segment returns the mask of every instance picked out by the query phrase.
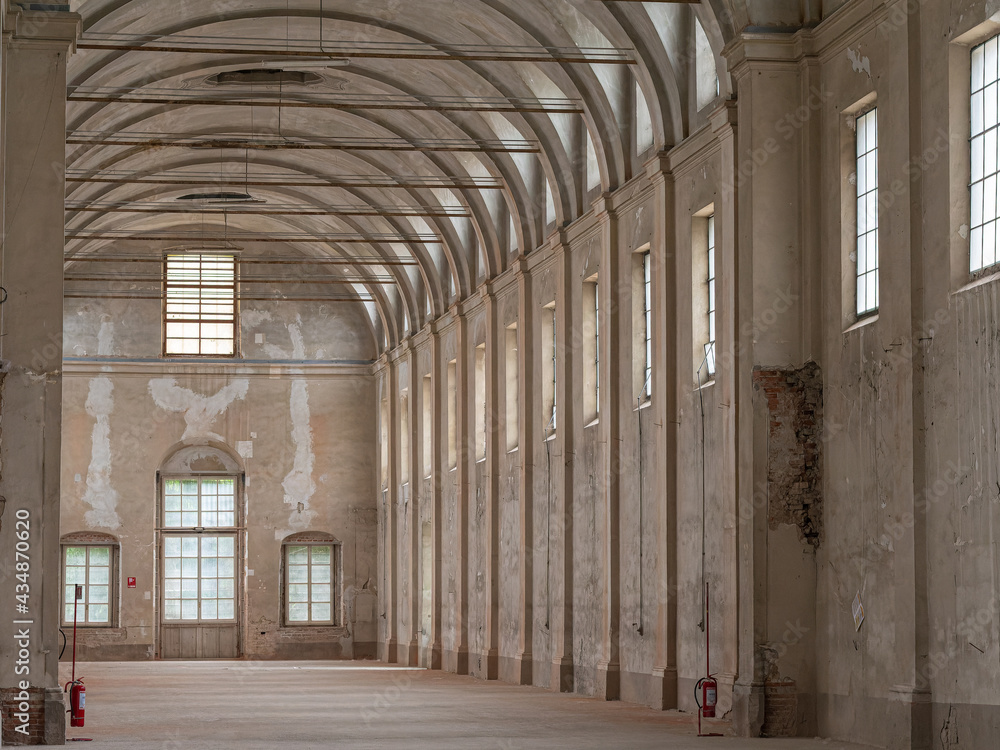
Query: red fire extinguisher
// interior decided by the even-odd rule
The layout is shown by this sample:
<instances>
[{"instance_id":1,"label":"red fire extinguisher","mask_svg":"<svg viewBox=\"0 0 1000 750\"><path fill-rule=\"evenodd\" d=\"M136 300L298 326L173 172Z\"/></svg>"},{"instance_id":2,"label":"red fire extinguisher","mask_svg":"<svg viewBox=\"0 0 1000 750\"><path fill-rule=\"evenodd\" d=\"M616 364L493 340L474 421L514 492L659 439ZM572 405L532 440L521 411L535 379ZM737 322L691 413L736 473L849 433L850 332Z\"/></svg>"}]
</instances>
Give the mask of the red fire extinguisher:
<instances>
[{"instance_id":1,"label":"red fire extinguisher","mask_svg":"<svg viewBox=\"0 0 1000 750\"><path fill-rule=\"evenodd\" d=\"M71 681L66 684L64 690L70 693L70 711L72 727L83 727L85 720L85 689L82 678L78 680L75 675L76 638L77 622L77 604L83 597L83 585L76 585L75 589L74 610L74 631L73 640L72 673Z\"/></svg>"},{"instance_id":2,"label":"red fire extinguisher","mask_svg":"<svg viewBox=\"0 0 1000 750\"><path fill-rule=\"evenodd\" d=\"M66 684L66 689L70 694L70 703L71 727L83 727L85 722L85 687L81 679Z\"/></svg>"},{"instance_id":3,"label":"red fire extinguisher","mask_svg":"<svg viewBox=\"0 0 1000 750\"><path fill-rule=\"evenodd\" d=\"M698 704L698 737L716 737L723 736L719 733L702 732L702 718L715 718L718 698L718 683L711 673L710 664L710 629L709 606L709 592L708 585L706 582L705 591L705 618L704 622L706 638L706 677L701 678L695 685L695 699ZM698 700L699 688L701 692L701 701Z\"/></svg>"},{"instance_id":4,"label":"red fire extinguisher","mask_svg":"<svg viewBox=\"0 0 1000 750\"><path fill-rule=\"evenodd\" d=\"M701 715L705 718L713 718L716 716L717 694L717 681L711 677L707 677L699 680L698 685L701 689L702 700L700 702Z\"/></svg>"}]
</instances>

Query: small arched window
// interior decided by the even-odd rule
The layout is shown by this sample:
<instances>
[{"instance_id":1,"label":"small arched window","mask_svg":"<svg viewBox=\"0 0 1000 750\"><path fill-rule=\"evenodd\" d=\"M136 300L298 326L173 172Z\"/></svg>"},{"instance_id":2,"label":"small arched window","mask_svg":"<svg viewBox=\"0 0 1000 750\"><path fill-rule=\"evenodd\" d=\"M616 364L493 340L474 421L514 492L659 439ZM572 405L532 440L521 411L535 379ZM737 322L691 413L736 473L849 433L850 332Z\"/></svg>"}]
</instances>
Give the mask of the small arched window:
<instances>
[{"instance_id":1,"label":"small arched window","mask_svg":"<svg viewBox=\"0 0 1000 750\"><path fill-rule=\"evenodd\" d=\"M115 627L117 619L119 542L114 536L93 532L81 532L67 535L62 538L62 599L63 607L61 619L63 625L72 626L75 620L80 626Z\"/></svg>"},{"instance_id":2,"label":"small arched window","mask_svg":"<svg viewBox=\"0 0 1000 750\"><path fill-rule=\"evenodd\" d=\"M335 626L341 624L341 543L331 535L323 532L303 532L286 538L282 544L283 620L284 626Z\"/></svg>"}]
</instances>

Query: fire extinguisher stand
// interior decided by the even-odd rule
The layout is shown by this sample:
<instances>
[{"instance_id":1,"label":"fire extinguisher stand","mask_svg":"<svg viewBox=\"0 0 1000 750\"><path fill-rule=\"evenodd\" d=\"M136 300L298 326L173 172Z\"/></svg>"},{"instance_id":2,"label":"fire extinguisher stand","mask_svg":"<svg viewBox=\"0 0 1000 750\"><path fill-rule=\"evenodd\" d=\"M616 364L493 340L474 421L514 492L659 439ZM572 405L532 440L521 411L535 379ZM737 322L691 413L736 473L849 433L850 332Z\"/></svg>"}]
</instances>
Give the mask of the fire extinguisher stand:
<instances>
[{"instance_id":1,"label":"fire extinguisher stand","mask_svg":"<svg viewBox=\"0 0 1000 750\"><path fill-rule=\"evenodd\" d=\"M71 727L83 727L85 720L85 690L82 679L78 681L75 676L75 665L77 634L77 622L78 602L83 598L83 589L82 585L77 584L75 588L72 666L71 680L63 689L70 694L70 701ZM90 741L89 739L74 738L70 741Z\"/></svg>"},{"instance_id":2,"label":"fire extinguisher stand","mask_svg":"<svg viewBox=\"0 0 1000 750\"><path fill-rule=\"evenodd\" d=\"M704 683L708 682L713 684L712 690L717 696L717 684L711 674L710 667L710 630L709 607L709 587L706 581L705 588L705 624L706 646L706 677L699 680L695 687L695 691L696 703L698 703L698 737L720 737L725 736L720 733L702 732L702 717L709 707L707 699L704 705L698 702L698 690ZM715 715L714 709L716 704L713 702L711 706L711 717Z\"/></svg>"}]
</instances>

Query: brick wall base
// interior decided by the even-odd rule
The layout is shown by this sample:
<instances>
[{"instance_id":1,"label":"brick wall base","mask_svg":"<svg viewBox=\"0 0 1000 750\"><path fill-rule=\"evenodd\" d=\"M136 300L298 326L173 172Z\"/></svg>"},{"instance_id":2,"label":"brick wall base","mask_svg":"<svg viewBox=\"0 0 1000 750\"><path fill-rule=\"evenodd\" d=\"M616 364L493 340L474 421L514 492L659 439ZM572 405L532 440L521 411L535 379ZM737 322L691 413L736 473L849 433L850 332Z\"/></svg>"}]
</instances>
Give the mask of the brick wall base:
<instances>
[{"instance_id":1,"label":"brick wall base","mask_svg":"<svg viewBox=\"0 0 1000 750\"><path fill-rule=\"evenodd\" d=\"M31 687L26 692L15 688L0 688L0 714L2 714L2 740L4 746L47 745L62 745L65 740L65 704L60 690L56 689L49 690ZM26 731L19 731L19 727L24 727Z\"/></svg>"},{"instance_id":2,"label":"brick wall base","mask_svg":"<svg viewBox=\"0 0 1000 750\"><path fill-rule=\"evenodd\" d=\"M793 680L782 682L770 682L765 684L764 707L764 722L761 732L761 737L794 737L797 733L797 697L796 684Z\"/></svg>"}]
</instances>

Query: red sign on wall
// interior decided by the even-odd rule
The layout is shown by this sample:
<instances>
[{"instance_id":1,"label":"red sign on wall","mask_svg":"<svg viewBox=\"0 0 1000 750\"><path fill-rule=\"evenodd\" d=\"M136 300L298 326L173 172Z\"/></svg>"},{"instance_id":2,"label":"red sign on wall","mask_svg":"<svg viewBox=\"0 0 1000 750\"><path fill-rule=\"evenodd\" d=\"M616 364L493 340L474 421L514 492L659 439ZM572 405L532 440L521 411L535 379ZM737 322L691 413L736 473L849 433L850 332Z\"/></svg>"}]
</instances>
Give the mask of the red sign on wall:
<instances>
[{"instance_id":1,"label":"red sign on wall","mask_svg":"<svg viewBox=\"0 0 1000 750\"><path fill-rule=\"evenodd\" d=\"M127 586L130 590L136 588L136 578L134 577L128 577L127 582Z\"/></svg>"}]
</instances>

